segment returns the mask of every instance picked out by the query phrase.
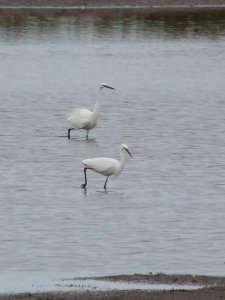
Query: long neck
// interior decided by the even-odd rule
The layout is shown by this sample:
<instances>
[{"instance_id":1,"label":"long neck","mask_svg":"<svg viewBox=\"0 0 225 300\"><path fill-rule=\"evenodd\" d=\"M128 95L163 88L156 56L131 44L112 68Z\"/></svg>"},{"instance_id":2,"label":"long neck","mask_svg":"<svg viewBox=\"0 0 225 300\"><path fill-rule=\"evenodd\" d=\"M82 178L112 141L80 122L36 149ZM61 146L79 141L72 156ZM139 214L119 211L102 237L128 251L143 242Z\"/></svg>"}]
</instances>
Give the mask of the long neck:
<instances>
[{"instance_id":1,"label":"long neck","mask_svg":"<svg viewBox=\"0 0 225 300\"><path fill-rule=\"evenodd\" d=\"M92 117L93 120L97 121L98 118L100 113L100 90L99 88L97 95L97 97L95 105L93 112Z\"/></svg>"},{"instance_id":2,"label":"long neck","mask_svg":"<svg viewBox=\"0 0 225 300\"><path fill-rule=\"evenodd\" d=\"M120 172L122 172L124 168L126 160L126 156L124 152L121 150L120 151Z\"/></svg>"}]
</instances>

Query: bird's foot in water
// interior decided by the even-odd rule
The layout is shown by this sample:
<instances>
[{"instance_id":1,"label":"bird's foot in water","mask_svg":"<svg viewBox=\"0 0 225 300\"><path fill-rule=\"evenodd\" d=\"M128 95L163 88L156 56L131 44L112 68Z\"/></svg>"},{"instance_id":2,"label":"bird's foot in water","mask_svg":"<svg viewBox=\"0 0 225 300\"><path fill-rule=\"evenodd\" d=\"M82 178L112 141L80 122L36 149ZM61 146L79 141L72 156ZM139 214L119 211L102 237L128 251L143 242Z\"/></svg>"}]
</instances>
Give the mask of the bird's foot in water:
<instances>
[{"instance_id":1,"label":"bird's foot in water","mask_svg":"<svg viewBox=\"0 0 225 300\"><path fill-rule=\"evenodd\" d=\"M68 135L67 136L69 140L70 138L70 131L75 129L73 128L69 128L68 131Z\"/></svg>"}]
</instances>

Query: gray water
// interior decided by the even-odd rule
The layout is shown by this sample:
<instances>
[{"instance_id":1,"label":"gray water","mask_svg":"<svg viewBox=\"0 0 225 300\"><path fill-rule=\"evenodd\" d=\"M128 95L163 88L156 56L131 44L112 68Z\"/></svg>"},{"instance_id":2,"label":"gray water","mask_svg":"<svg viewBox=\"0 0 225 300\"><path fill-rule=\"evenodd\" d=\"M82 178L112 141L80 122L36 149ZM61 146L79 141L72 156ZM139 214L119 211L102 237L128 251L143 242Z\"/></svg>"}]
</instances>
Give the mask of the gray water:
<instances>
[{"instance_id":1,"label":"gray water","mask_svg":"<svg viewBox=\"0 0 225 300\"><path fill-rule=\"evenodd\" d=\"M0 272L2 277L12 275L17 278L44 276L49 279L54 275L71 277L157 272L225 275L225 229L224 225L225 197L225 16L159 16L112 13L112 14L83 13L69 16L0 16L0 186ZM109 178L107 192L103 190L104 177L88 171L88 184L86 192L79 187L84 181L82 159L99 156L118 157L120 143L127 143L134 159L128 159L122 175ZM67 130L66 115L78 106L93 108L99 81L115 87L115 91L104 89L101 96L102 104L101 115L96 128L89 133L90 141L85 141L85 131L72 132L72 140L66 138Z\"/></svg>"}]
</instances>

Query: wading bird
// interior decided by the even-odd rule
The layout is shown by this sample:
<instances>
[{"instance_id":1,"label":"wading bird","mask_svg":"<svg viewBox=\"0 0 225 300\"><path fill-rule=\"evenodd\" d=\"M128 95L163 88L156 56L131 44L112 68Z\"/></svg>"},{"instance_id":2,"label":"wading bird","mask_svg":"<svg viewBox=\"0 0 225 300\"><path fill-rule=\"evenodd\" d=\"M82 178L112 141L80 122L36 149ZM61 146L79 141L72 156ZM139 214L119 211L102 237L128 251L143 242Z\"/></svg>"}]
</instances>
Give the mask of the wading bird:
<instances>
[{"instance_id":1,"label":"wading bird","mask_svg":"<svg viewBox=\"0 0 225 300\"><path fill-rule=\"evenodd\" d=\"M102 157L98 158L86 159L81 162L84 166L85 183L81 185L82 188L86 188L87 182L87 173L86 175L87 169L88 169L92 170L96 172L105 176L106 176L105 185L104 183L104 188L106 191L106 186L109 176L113 175L116 176L120 174L123 171L126 160L126 153L128 153L132 158L132 156L128 149L126 144L122 144L120 147L120 161L116 159L112 158L108 158Z\"/></svg>"},{"instance_id":2,"label":"wading bird","mask_svg":"<svg viewBox=\"0 0 225 300\"><path fill-rule=\"evenodd\" d=\"M67 120L72 126L72 127L68 129L68 134L67 136L69 140L70 138L70 131L76 129L82 129L86 130L86 139L88 139L88 137L89 131L95 127L100 113L100 93L103 88L115 89L103 83L100 83L98 89L97 99L95 105L93 112L85 108L79 108L77 109L72 113L68 116Z\"/></svg>"}]
</instances>

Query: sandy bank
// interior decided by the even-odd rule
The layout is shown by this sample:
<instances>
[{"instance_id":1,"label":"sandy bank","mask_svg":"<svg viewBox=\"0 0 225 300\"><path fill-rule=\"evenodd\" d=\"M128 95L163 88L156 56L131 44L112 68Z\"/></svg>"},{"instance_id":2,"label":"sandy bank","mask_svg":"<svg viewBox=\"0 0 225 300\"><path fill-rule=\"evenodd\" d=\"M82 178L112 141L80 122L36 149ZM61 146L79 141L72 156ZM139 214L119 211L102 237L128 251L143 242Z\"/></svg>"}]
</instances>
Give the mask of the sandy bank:
<instances>
[{"instance_id":1,"label":"sandy bank","mask_svg":"<svg viewBox=\"0 0 225 300\"><path fill-rule=\"evenodd\" d=\"M38 293L26 293L20 294L0 295L0 300L26 300L31 299L38 300L79 300L102 299L108 300L119 299L128 300L148 300L146 299L156 300L217 300L225 298L225 278L223 277L179 275L172 275L159 274L155 275L127 275L103 277L94 278L97 280L105 280L116 281L150 283L173 284L201 285L203 288L192 290L176 290L162 291L128 290L105 291L91 290L84 290L81 292L60 292Z\"/></svg>"}]
</instances>

